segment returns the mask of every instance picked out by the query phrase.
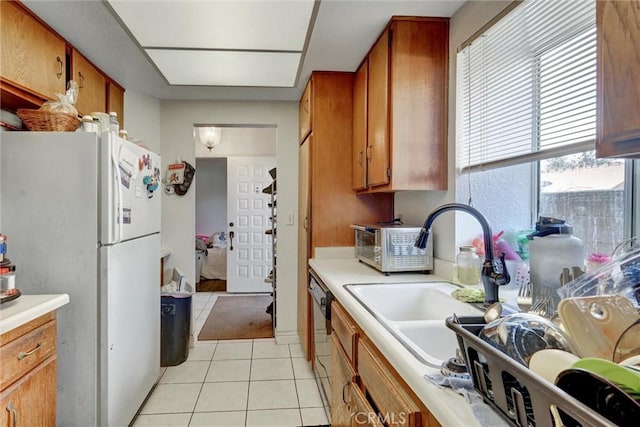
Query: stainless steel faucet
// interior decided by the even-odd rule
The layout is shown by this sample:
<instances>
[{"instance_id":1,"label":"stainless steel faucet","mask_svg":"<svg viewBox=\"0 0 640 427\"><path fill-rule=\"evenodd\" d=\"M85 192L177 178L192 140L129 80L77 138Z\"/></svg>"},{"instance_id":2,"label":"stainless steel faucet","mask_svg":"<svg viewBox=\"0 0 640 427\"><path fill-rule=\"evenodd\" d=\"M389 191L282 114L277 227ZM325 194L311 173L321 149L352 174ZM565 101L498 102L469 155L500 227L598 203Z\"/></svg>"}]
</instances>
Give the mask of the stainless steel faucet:
<instances>
[{"instance_id":1,"label":"stainless steel faucet","mask_svg":"<svg viewBox=\"0 0 640 427\"><path fill-rule=\"evenodd\" d=\"M485 258L483 265L481 276L485 293L485 306L499 301L498 292L499 286L508 284L510 281L510 277L506 268L504 253L501 254L499 264L494 258L493 243L493 237L491 229L485 217L476 209L467 205L456 203L449 203L441 206L432 211L427 218L414 245L422 249L426 248L433 221L441 214L447 211L454 210L458 210L469 213L477 219L482 226L485 250Z\"/></svg>"}]
</instances>

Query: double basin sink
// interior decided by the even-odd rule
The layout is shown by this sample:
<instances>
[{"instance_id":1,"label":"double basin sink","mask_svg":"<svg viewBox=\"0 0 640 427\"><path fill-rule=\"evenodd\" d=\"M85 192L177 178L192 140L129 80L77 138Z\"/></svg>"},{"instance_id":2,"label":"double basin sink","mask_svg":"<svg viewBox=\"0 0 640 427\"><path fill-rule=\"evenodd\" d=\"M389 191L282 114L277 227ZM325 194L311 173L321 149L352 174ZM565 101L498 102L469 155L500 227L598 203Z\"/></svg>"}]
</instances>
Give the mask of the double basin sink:
<instances>
[{"instance_id":1,"label":"double basin sink","mask_svg":"<svg viewBox=\"0 0 640 427\"><path fill-rule=\"evenodd\" d=\"M454 314L461 316L475 316L482 315L481 311L472 305L457 300L450 295L458 286L447 282L436 281L432 282L363 284L344 284L345 289L387 330L420 362L431 367L440 368L443 362L456 355L458 345L455 333L446 327L445 319Z\"/></svg>"}]
</instances>

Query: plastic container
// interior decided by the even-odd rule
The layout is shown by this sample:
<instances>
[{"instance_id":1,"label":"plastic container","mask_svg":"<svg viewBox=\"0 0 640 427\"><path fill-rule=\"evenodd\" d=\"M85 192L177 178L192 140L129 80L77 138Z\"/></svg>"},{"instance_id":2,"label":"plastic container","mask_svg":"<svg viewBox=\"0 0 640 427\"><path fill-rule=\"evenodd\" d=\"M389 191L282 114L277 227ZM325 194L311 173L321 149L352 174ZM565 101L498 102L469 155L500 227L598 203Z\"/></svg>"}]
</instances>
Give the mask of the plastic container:
<instances>
[{"instance_id":1,"label":"plastic container","mask_svg":"<svg viewBox=\"0 0 640 427\"><path fill-rule=\"evenodd\" d=\"M456 264L457 280L460 284L467 285L475 285L479 283L481 278L482 260L477 254L475 246L460 246L458 255L456 257Z\"/></svg>"},{"instance_id":2,"label":"plastic container","mask_svg":"<svg viewBox=\"0 0 640 427\"><path fill-rule=\"evenodd\" d=\"M0 261L3 261L5 257L6 252L7 252L6 238L7 237L1 234L0 235Z\"/></svg>"},{"instance_id":3,"label":"plastic container","mask_svg":"<svg viewBox=\"0 0 640 427\"><path fill-rule=\"evenodd\" d=\"M187 359L189 351L189 343L192 294L180 292L167 292L161 294L161 359L160 363L162 367L179 365Z\"/></svg>"},{"instance_id":4,"label":"plastic container","mask_svg":"<svg viewBox=\"0 0 640 427\"><path fill-rule=\"evenodd\" d=\"M119 134L119 129L120 131L119 124L117 114L116 112L109 112L109 131L117 135Z\"/></svg>"},{"instance_id":5,"label":"plastic container","mask_svg":"<svg viewBox=\"0 0 640 427\"><path fill-rule=\"evenodd\" d=\"M536 232L529 235L530 277L532 289L532 301L534 305L544 294L543 285L556 289L560 286L560 277L564 268L579 267L582 271L585 267L585 251L583 242L572 234L574 228L563 220L547 217L540 217L540 221L536 223ZM554 307L558 305L559 298L556 292L552 292Z\"/></svg>"},{"instance_id":6,"label":"plastic container","mask_svg":"<svg viewBox=\"0 0 640 427\"><path fill-rule=\"evenodd\" d=\"M99 129L99 123L95 121L93 117L89 115L85 115L84 117L83 115L81 122L82 126L82 130L85 132L92 132L97 133Z\"/></svg>"},{"instance_id":7,"label":"plastic container","mask_svg":"<svg viewBox=\"0 0 640 427\"><path fill-rule=\"evenodd\" d=\"M107 113L101 112L90 112L89 115L93 117L97 121L98 125L98 131L99 133L106 132L110 130L110 117Z\"/></svg>"}]
</instances>

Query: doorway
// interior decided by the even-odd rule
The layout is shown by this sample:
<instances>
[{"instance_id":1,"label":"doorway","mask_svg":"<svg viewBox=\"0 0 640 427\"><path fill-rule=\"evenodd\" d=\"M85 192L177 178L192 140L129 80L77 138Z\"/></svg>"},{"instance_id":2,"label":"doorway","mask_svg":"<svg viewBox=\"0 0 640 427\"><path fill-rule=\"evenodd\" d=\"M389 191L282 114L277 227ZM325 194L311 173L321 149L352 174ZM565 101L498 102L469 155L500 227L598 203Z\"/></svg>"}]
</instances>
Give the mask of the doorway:
<instances>
[{"instance_id":1,"label":"doorway","mask_svg":"<svg viewBox=\"0 0 640 427\"><path fill-rule=\"evenodd\" d=\"M257 197L248 200L229 193L229 176L237 167L236 158L256 158L260 164L266 158L271 158L272 165L251 169L250 175L262 170L261 175L267 175L266 182L271 180L266 171L276 166L276 125L216 125L211 125L221 128L220 144L210 149L196 142L196 222L196 291L238 293L271 292L271 285L266 283L264 277L258 282L258 276L266 276L270 271L271 249L264 246L272 240L263 234L272 225L268 209L261 214L255 213L247 217L237 215L237 206L259 207L265 198L263 205L267 208L268 195L261 193L263 179L250 179L243 184ZM237 229L240 224L245 230Z\"/></svg>"}]
</instances>

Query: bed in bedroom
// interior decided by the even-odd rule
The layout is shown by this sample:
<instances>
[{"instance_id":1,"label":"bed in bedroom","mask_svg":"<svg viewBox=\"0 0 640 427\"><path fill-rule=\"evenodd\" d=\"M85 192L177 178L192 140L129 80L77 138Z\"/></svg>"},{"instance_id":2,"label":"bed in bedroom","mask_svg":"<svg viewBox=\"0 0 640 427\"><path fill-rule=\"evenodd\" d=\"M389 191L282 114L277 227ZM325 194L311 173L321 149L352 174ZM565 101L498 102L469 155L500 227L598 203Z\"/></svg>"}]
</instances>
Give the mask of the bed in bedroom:
<instances>
[{"instance_id":1,"label":"bed in bedroom","mask_svg":"<svg viewBox=\"0 0 640 427\"><path fill-rule=\"evenodd\" d=\"M196 250L202 251L202 263L201 267L200 278L209 280L212 279L226 280L226 255L227 251L226 246L226 238L224 232L219 233L215 233L210 236L196 236Z\"/></svg>"}]
</instances>

